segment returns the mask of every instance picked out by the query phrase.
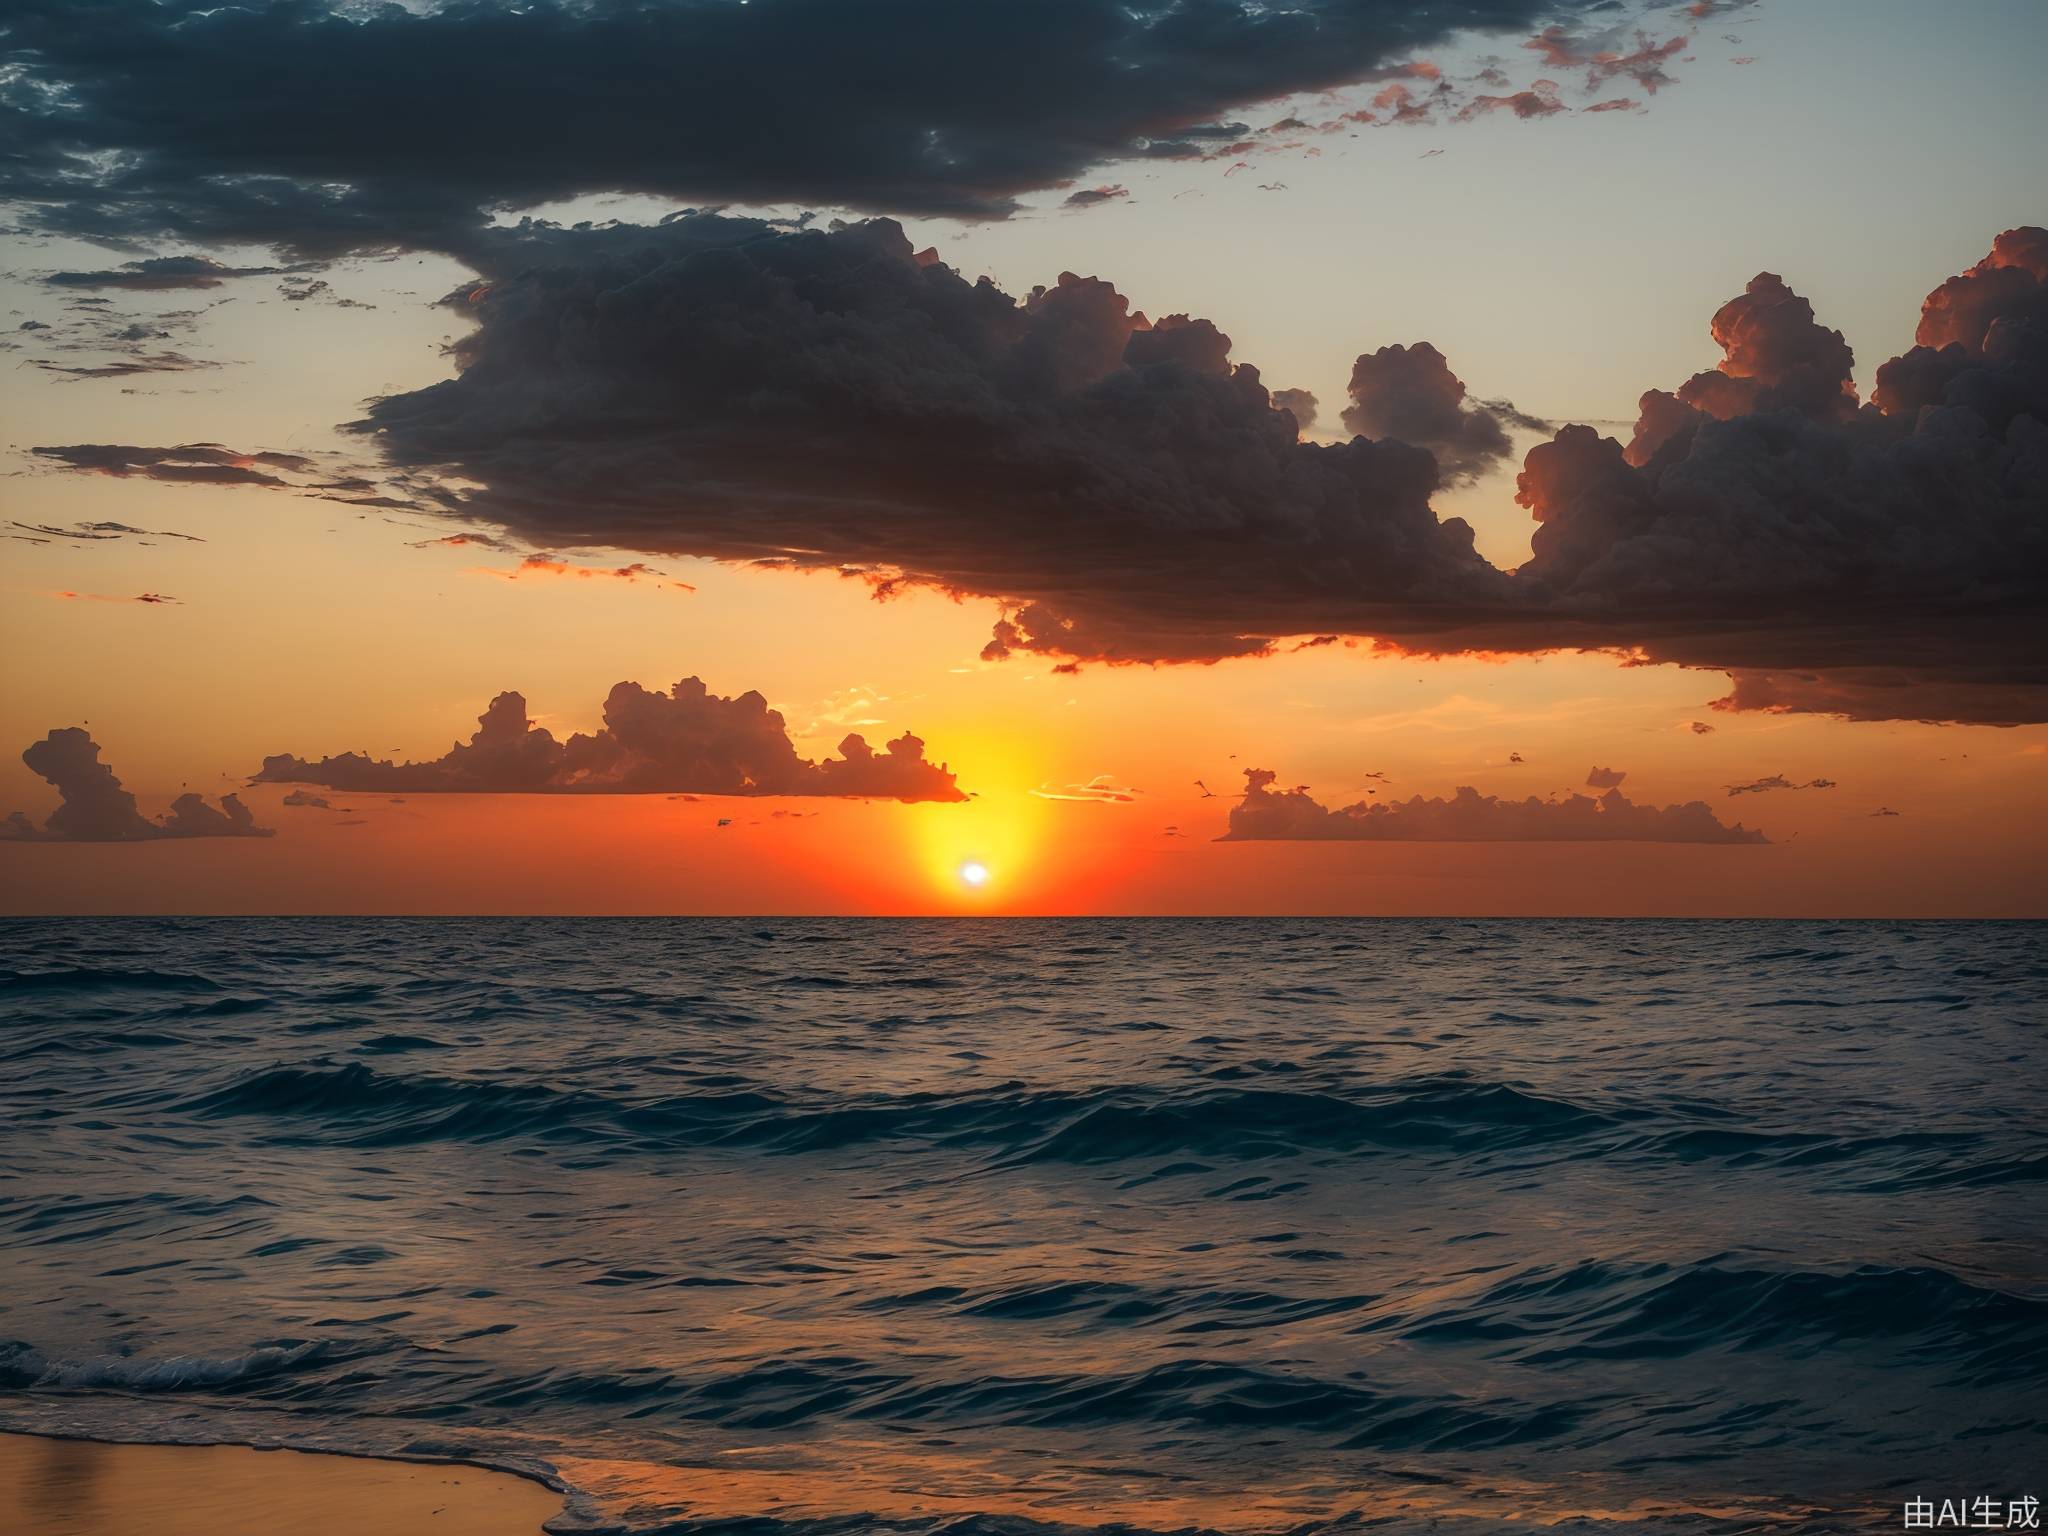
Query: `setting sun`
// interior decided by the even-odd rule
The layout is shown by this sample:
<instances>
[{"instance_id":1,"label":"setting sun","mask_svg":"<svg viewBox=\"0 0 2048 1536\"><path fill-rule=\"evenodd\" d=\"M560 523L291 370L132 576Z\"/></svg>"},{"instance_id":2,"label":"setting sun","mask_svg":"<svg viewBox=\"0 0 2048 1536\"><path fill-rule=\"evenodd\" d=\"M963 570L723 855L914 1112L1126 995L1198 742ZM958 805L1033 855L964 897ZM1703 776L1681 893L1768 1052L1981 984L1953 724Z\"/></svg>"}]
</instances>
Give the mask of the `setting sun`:
<instances>
[{"instance_id":1,"label":"setting sun","mask_svg":"<svg viewBox=\"0 0 2048 1536\"><path fill-rule=\"evenodd\" d=\"M977 888L982 886L990 879L990 872L985 865L977 861L967 861L960 866L959 877L964 884Z\"/></svg>"}]
</instances>

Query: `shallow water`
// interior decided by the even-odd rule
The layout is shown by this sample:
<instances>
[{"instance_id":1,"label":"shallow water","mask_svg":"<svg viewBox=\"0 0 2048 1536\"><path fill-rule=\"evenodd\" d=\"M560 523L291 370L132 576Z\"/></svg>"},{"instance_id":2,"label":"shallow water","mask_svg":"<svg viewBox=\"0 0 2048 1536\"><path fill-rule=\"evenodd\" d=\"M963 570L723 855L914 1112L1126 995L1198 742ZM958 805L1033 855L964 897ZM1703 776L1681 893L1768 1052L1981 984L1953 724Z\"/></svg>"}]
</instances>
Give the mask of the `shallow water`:
<instances>
[{"instance_id":1,"label":"shallow water","mask_svg":"<svg viewBox=\"0 0 2048 1536\"><path fill-rule=\"evenodd\" d=\"M0 923L0 1427L461 1453L554 1472L583 1524L649 1531L724 1515L898 1529L965 1517L1245 1529L1384 1518L1394 1530L1607 1517L1606 1529L1896 1529L1905 1497L2041 1494L2048 1357L2048 927L2037 925L1604 922L145 921Z\"/></svg>"}]
</instances>

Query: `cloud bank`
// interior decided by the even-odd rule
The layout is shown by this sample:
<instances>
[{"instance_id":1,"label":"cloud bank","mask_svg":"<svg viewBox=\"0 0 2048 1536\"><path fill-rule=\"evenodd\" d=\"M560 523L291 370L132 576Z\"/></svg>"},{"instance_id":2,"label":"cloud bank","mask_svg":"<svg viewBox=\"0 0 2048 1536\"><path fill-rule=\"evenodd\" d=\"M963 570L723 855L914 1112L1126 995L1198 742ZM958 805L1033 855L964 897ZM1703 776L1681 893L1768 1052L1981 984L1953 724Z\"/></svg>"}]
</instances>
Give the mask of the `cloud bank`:
<instances>
[{"instance_id":1,"label":"cloud bank","mask_svg":"<svg viewBox=\"0 0 2048 1536\"><path fill-rule=\"evenodd\" d=\"M1668 843L1761 845L1769 841L1760 831L1722 824L1707 803L1697 801L1662 807L1634 804L1613 788L1597 798L1574 794L1558 799L1506 800L1460 786L1449 799L1413 797L1405 801L1364 801L1332 809L1319 804L1302 788L1275 791L1276 774L1267 769L1250 769L1243 798L1229 813L1229 831L1220 841L1573 842L1635 841Z\"/></svg>"},{"instance_id":2,"label":"cloud bank","mask_svg":"<svg viewBox=\"0 0 2048 1536\"><path fill-rule=\"evenodd\" d=\"M110 766L100 761L100 748L81 727L57 728L22 752L22 762L59 790L60 804L39 828L24 812L14 811L0 826L0 840L51 842L125 842L218 837L270 837L273 830L256 826L248 808L232 793L222 796L216 809L195 792L179 795L163 818L154 822L140 815L133 794L124 789Z\"/></svg>"},{"instance_id":3,"label":"cloud bank","mask_svg":"<svg viewBox=\"0 0 2048 1536\"><path fill-rule=\"evenodd\" d=\"M478 0L364 7L328 0L228 7L201 0L29 0L11 7L0 45L0 140L0 198L17 204L31 228L113 242L172 237L201 244L249 243L309 257L405 247L461 251L485 225L484 207L529 206L589 192L626 192L751 205L793 204L972 218L1004 217L1024 194L1063 186L1106 162L1201 158L1245 136L1236 108L1404 73L1415 55L1464 31L1525 35L1561 14L1613 20L1612 0L1307 0L1281 7L1244 0L1063 0L1020 13L950 0L898 0L884 9L823 0L742 5L726 0L535 0L515 7Z\"/></svg>"},{"instance_id":4,"label":"cloud bank","mask_svg":"<svg viewBox=\"0 0 2048 1536\"><path fill-rule=\"evenodd\" d=\"M799 757L780 715L755 691L730 698L714 695L694 676L663 694L621 681L607 695L602 729L561 740L529 720L523 695L505 691L494 698L469 741L430 761L398 763L353 752L312 761L285 754L269 756L251 782L307 784L350 792L555 793L827 796L945 802L966 799L946 765L925 759L923 741L906 732L877 753L859 733L842 739L838 756L815 762Z\"/></svg>"},{"instance_id":5,"label":"cloud bank","mask_svg":"<svg viewBox=\"0 0 2048 1536\"><path fill-rule=\"evenodd\" d=\"M1878 369L1874 404L1859 401L1848 347L1780 277L1762 273L1711 319L1722 362L1669 390L1649 390L1628 444L1573 423L1527 453L1516 493L1535 521L1530 561L1509 573L1477 555L1469 526L1432 508L1442 484L1499 457L1508 425L1541 426L1504 405L1473 401L1441 355L1424 343L1360 356L1346 421L1385 434L1331 445L1302 440L1298 418L1208 319L1146 316L1105 280L1068 274L1019 300L917 251L890 221L802 230L699 213L649 232L526 225L505 235L537 263L456 297L478 326L456 345L457 377L377 401L357 428L415 498L544 550L590 547L843 570L887 593L921 584L998 606L988 658L1034 651L1064 664L1202 662L1269 653L1302 636L1360 637L1427 654L1591 649L1730 674L1718 707L2001 724L2048 720L2048 663L2036 639L2048 609L2048 231L2009 230L1984 261L1929 295L1918 347ZM257 463L88 444L43 452L81 468L158 477L278 476Z\"/></svg>"},{"instance_id":6,"label":"cloud bank","mask_svg":"<svg viewBox=\"0 0 2048 1536\"><path fill-rule=\"evenodd\" d=\"M393 466L465 475L483 487L446 505L542 548L599 545L682 555L852 568L1008 601L1011 647L1088 659L1199 660L1264 650L1271 634L1293 632L1303 600L1350 613L1353 631L1385 610L1505 599L1507 580L1473 553L1469 527L1429 510L1437 469L1428 451L1395 442L1304 443L1250 366L1231 364L1229 339L1207 320L1138 314L1108 282L1067 274L1021 301L916 254L894 223L878 222L530 272L480 289L456 379L377 402L361 427Z\"/></svg>"}]
</instances>

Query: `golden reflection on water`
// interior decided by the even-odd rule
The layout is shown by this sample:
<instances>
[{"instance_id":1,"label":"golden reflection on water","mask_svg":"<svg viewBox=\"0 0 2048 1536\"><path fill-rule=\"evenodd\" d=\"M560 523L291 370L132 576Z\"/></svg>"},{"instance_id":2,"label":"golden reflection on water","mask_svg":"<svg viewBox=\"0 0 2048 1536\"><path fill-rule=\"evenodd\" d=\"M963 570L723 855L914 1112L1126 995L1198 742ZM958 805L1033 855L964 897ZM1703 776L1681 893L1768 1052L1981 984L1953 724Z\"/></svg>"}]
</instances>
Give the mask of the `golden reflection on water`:
<instances>
[{"instance_id":1,"label":"golden reflection on water","mask_svg":"<svg viewBox=\"0 0 2048 1536\"><path fill-rule=\"evenodd\" d=\"M1693 1518L1787 1525L1814 1515L1812 1508L1739 1499L1705 1502L1633 1497L1590 1478L1555 1485L1490 1478L1484 1488L1433 1486L1392 1475L1373 1480L1287 1481L1225 1487L1140 1467L1085 1464L1023 1453L981 1460L957 1447L912 1447L885 1441L836 1439L795 1445L759 1445L669 1464L595 1458L555 1458L564 1479L622 1513L640 1504L696 1519L814 1519L863 1514L883 1519L943 1518L973 1513L1093 1526L1120 1525L1150 1531L1208 1530L1254 1536L1347 1516L1510 1520L1541 1528L1569 1520L1648 1522Z\"/></svg>"}]
</instances>

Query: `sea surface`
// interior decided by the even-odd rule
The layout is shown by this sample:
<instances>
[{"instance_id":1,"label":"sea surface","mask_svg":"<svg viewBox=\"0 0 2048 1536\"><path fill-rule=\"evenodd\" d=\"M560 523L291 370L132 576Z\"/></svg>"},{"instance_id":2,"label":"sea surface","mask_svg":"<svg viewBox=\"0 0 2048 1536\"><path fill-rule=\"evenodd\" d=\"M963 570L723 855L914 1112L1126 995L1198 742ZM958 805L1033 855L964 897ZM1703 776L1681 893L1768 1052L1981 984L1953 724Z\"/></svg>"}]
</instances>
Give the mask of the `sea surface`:
<instances>
[{"instance_id":1,"label":"sea surface","mask_svg":"<svg viewBox=\"0 0 2048 1536\"><path fill-rule=\"evenodd\" d=\"M573 1495L562 1529L853 1533L1101 1528L1700 1531L1899 1529L1908 1498L2048 1496L2048 925L2014 924L1583 921L62 920L0 923L0 1428L467 1457L546 1475Z\"/></svg>"}]
</instances>

